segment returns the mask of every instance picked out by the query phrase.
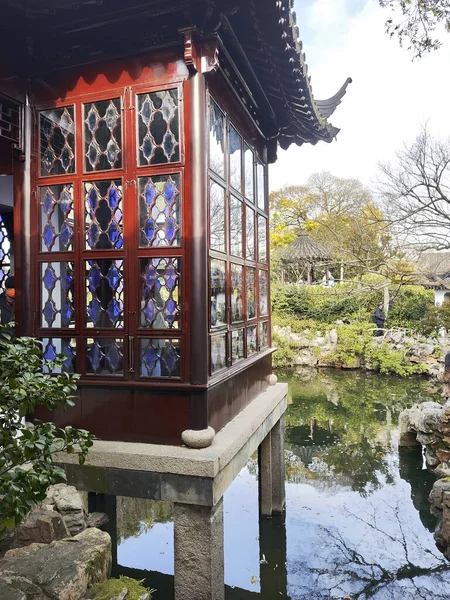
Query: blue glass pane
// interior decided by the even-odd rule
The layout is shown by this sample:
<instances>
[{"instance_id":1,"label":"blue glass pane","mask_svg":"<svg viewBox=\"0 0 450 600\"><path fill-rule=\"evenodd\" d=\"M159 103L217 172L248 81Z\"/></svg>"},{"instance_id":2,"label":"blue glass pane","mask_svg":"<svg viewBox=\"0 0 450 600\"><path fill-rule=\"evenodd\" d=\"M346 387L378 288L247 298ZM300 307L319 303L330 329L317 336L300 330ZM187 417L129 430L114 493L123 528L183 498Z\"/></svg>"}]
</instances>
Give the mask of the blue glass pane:
<instances>
[{"instance_id":1,"label":"blue glass pane","mask_svg":"<svg viewBox=\"0 0 450 600\"><path fill-rule=\"evenodd\" d=\"M43 206L44 210L47 214L52 210L53 204L53 197L49 190L45 194L43 202Z\"/></svg>"},{"instance_id":2,"label":"blue glass pane","mask_svg":"<svg viewBox=\"0 0 450 600\"><path fill-rule=\"evenodd\" d=\"M100 236L100 233L97 225L94 221L89 228L88 237L88 243L90 247L91 248L95 248Z\"/></svg>"},{"instance_id":3,"label":"blue glass pane","mask_svg":"<svg viewBox=\"0 0 450 600\"><path fill-rule=\"evenodd\" d=\"M46 322L48 326L51 326L55 318L56 314L56 310L55 306L53 302L49 300L47 300L45 304L43 312Z\"/></svg>"},{"instance_id":4,"label":"blue glass pane","mask_svg":"<svg viewBox=\"0 0 450 600\"><path fill-rule=\"evenodd\" d=\"M165 270L164 277L167 288L171 291L175 288L176 283L178 274L173 263L171 262L166 268Z\"/></svg>"},{"instance_id":5,"label":"blue glass pane","mask_svg":"<svg viewBox=\"0 0 450 600\"><path fill-rule=\"evenodd\" d=\"M117 300L113 299L109 305L107 311L107 312L110 317L112 323L115 324L117 320L121 313L121 308Z\"/></svg>"},{"instance_id":6,"label":"blue glass pane","mask_svg":"<svg viewBox=\"0 0 450 600\"><path fill-rule=\"evenodd\" d=\"M62 287L65 292L69 289L72 284L73 280L73 277L71 273L67 268L64 275L62 278Z\"/></svg>"},{"instance_id":7,"label":"blue glass pane","mask_svg":"<svg viewBox=\"0 0 450 600\"><path fill-rule=\"evenodd\" d=\"M72 199L71 195L67 189L65 188L61 194L59 201L59 203L64 213L68 213L71 208L72 203Z\"/></svg>"},{"instance_id":8,"label":"blue glass pane","mask_svg":"<svg viewBox=\"0 0 450 600\"><path fill-rule=\"evenodd\" d=\"M61 311L62 319L63 323L62 324L63 327L68 327L71 321L73 314L73 310L70 304L65 301L66 302L63 302Z\"/></svg>"},{"instance_id":9,"label":"blue glass pane","mask_svg":"<svg viewBox=\"0 0 450 600\"><path fill-rule=\"evenodd\" d=\"M57 278L52 268L48 266L47 267L44 274L43 281L46 288L50 291L54 286Z\"/></svg>"},{"instance_id":10,"label":"blue glass pane","mask_svg":"<svg viewBox=\"0 0 450 600\"><path fill-rule=\"evenodd\" d=\"M44 228L43 237L45 243L48 249L50 248L54 239L54 232L51 226L47 224Z\"/></svg>"},{"instance_id":11,"label":"blue glass pane","mask_svg":"<svg viewBox=\"0 0 450 600\"><path fill-rule=\"evenodd\" d=\"M121 358L120 354L115 344L111 345L107 356L107 360L109 364L112 371L116 370L119 364L119 362Z\"/></svg>"},{"instance_id":12,"label":"blue glass pane","mask_svg":"<svg viewBox=\"0 0 450 600\"><path fill-rule=\"evenodd\" d=\"M60 240L64 250L65 249L66 249L70 241L71 237L71 232L66 223L62 227L60 234Z\"/></svg>"},{"instance_id":13,"label":"blue glass pane","mask_svg":"<svg viewBox=\"0 0 450 600\"><path fill-rule=\"evenodd\" d=\"M155 318L155 307L152 301L150 299L146 304L143 312L146 320L148 324L152 324Z\"/></svg>"},{"instance_id":14,"label":"blue glass pane","mask_svg":"<svg viewBox=\"0 0 450 600\"><path fill-rule=\"evenodd\" d=\"M154 219L148 219L145 225L144 230L147 238L149 242L153 239L155 231L155 224L153 220Z\"/></svg>"},{"instance_id":15,"label":"blue glass pane","mask_svg":"<svg viewBox=\"0 0 450 600\"><path fill-rule=\"evenodd\" d=\"M99 319L101 312L101 308L97 300L93 299L89 304L88 308L88 312L91 319L94 324L96 324Z\"/></svg>"},{"instance_id":16,"label":"blue glass pane","mask_svg":"<svg viewBox=\"0 0 450 600\"><path fill-rule=\"evenodd\" d=\"M164 138L163 145L164 150L169 159L173 153L174 148L175 146L175 142L173 138L173 135L169 132L167 132Z\"/></svg>"},{"instance_id":17,"label":"blue glass pane","mask_svg":"<svg viewBox=\"0 0 450 600\"><path fill-rule=\"evenodd\" d=\"M89 281L89 289L93 292L94 292L98 285L101 279L101 275L99 271L97 266L90 261L89 262L89 263L92 267L89 273L88 279Z\"/></svg>"},{"instance_id":18,"label":"blue glass pane","mask_svg":"<svg viewBox=\"0 0 450 600\"><path fill-rule=\"evenodd\" d=\"M145 188L144 196L147 205L150 206L153 202L156 195L156 192L154 186L150 183L148 183Z\"/></svg>"},{"instance_id":19,"label":"blue glass pane","mask_svg":"<svg viewBox=\"0 0 450 600\"><path fill-rule=\"evenodd\" d=\"M109 196L109 204L112 209L116 208L121 197L121 195L119 191L115 185L113 184L110 189Z\"/></svg>"},{"instance_id":20,"label":"blue glass pane","mask_svg":"<svg viewBox=\"0 0 450 600\"><path fill-rule=\"evenodd\" d=\"M151 375L155 367L158 357L153 346L149 345L145 351L142 356L142 359L147 370Z\"/></svg>"},{"instance_id":21,"label":"blue glass pane","mask_svg":"<svg viewBox=\"0 0 450 600\"><path fill-rule=\"evenodd\" d=\"M56 351L54 347L50 341L45 348L43 354L43 359L51 361L55 360L56 356Z\"/></svg>"},{"instance_id":22,"label":"blue glass pane","mask_svg":"<svg viewBox=\"0 0 450 600\"><path fill-rule=\"evenodd\" d=\"M176 234L175 223L174 219L169 217L166 221L165 228L165 232L166 236L170 243L171 242L172 242Z\"/></svg>"},{"instance_id":23,"label":"blue glass pane","mask_svg":"<svg viewBox=\"0 0 450 600\"><path fill-rule=\"evenodd\" d=\"M97 205L98 199L96 188L93 186L90 191L88 197L89 203L92 210L94 211Z\"/></svg>"},{"instance_id":24,"label":"blue glass pane","mask_svg":"<svg viewBox=\"0 0 450 600\"><path fill-rule=\"evenodd\" d=\"M70 344L71 343L67 343L64 347L63 349L63 353L67 356L67 359L63 363L66 370L71 372L73 369L73 362L75 357L75 353Z\"/></svg>"},{"instance_id":25,"label":"blue glass pane","mask_svg":"<svg viewBox=\"0 0 450 600\"><path fill-rule=\"evenodd\" d=\"M161 356L164 361L170 373L174 373L173 372L178 361L178 355L175 350L172 346L166 346L162 349Z\"/></svg>"},{"instance_id":26,"label":"blue glass pane","mask_svg":"<svg viewBox=\"0 0 450 600\"><path fill-rule=\"evenodd\" d=\"M96 344L94 343L91 347L88 352L88 357L92 365L94 371L98 371L101 362L102 356L102 354L100 350Z\"/></svg>"},{"instance_id":27,"label":"blue glass pane","mask_svg":"<svg viewBox=\"0 0 450 600\"><path fill-rule=\"evenodd\" d=\"M113 290L115 290L120 280L120 275L115 265L112 265L108 273L107 278Z\"/></svg>"}]
</instances>

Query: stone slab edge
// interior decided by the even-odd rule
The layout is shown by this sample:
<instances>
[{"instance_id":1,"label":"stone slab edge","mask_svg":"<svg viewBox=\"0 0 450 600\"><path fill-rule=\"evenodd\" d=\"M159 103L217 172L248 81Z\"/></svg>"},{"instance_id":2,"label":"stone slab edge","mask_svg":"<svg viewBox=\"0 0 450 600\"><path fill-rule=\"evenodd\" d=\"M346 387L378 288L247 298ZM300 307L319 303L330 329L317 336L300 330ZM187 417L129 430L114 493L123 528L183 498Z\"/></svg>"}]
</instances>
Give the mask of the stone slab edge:
<instances>
[{"instance_id":1,"label":"stone slab edge","mask_svg":"<svg viewBox=\"0 0 450 600\"><path fill-rule=\"evenodd\" d=\"M201 449L154 444L97 440L90 450L85 463L86 466L163 473L169 473L214 478L239 452L257 430L280 404L285 408L288 388L287 383L277 383L260 394L216 435L211 446ZM77 456L58 452L55 456L55 462L62 464L78 464Z\"/></svg>"}]
</instances>

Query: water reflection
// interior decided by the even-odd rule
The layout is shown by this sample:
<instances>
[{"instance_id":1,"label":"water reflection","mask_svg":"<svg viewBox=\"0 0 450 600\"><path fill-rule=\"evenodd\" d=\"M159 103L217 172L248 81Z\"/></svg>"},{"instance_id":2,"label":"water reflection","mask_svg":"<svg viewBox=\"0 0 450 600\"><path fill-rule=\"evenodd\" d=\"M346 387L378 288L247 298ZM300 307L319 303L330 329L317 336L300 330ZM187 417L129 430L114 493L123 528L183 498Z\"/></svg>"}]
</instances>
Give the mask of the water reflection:
<instances>
[{"instance_id":1,"label":"water reflection","mask_svg":"<svg viewBox=\"0 0 450 600\"><path fill-rule=\"evenodd\" d=\"M278 373L279 379L290 381L290 402L286 416L286 444L287 510L284 516L258 521L257 460L253 458L227 491L224 499L226 600L260 597L264 600L280 598L319 600L339 598L387 600L437 600L447 598L450 592L450 565L435 546L432 534L436 521L430 512L427 498L435 477L424 469L420 449L407 449L398 454L396 425L399 412L404 408L432 397L425 379L406 380L370 374L329 370L325 372ZM118 512L120 544L118 551L119 572L133 573L141 578L147 575L147 585L158 588L155 600L173 598L173 547L170 508L154 508L157 503L140 502L129 509L126 502Z\"/></svg>"}]
</instances>

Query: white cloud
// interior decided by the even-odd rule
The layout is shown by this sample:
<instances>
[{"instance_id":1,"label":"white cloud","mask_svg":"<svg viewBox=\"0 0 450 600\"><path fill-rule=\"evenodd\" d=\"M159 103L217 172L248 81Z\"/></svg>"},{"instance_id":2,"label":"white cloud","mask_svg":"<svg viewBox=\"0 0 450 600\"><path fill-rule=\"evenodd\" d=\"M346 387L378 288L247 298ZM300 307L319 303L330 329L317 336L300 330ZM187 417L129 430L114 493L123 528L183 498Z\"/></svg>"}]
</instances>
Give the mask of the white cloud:
<instances>
[{"instance_id":1,"label":"white cloud","mask_svg":"<svg viewBox=\"0 0 450 600\"><path fill-rule=\"evenodd\" d=\"M278 150L278 162L270 167L270 189L276 189L285 184L299 184L305 182L311 173L327 169L337 176L360 178L366 186L375 178L378 162L392 159L403 144L415 138L426 121L432 134L444 137L450 136L450 120L447 107L450 97L450 78L447 73L450 62L450 34L443 33L444 46L440 50L413 62L408 51L399 47L396 39L388 39L384 26L388 13L380 8L375 0L316 0L305 9L296 0L297 20L307 57L315 98L325 98L334 94L349 75L354 80L330 121L341 130L336 140L330 144L319 142L316 146L304 145L300 148L293 146L287 151Z\"/></svg>"}]
</instances>

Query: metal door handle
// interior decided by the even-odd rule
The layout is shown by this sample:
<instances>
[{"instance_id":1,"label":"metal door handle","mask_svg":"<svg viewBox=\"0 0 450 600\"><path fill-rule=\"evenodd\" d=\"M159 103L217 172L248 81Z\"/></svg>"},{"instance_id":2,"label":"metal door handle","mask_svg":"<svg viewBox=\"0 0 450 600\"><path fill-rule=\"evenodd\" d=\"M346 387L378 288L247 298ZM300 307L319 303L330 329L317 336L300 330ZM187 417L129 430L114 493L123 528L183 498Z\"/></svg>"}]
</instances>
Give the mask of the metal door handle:
<instances>
[{"instance_id":1,"label":"metal door handle","mask_svg":"<svg viewBox=\"0 0 450 600\"><path fill-rule=\"evenodd\" d=\"M129 367L128 371L129 373L133 373L135 372L134 367L134 336L129 336L128 341Z\"/></svg>"}]
</instances>

